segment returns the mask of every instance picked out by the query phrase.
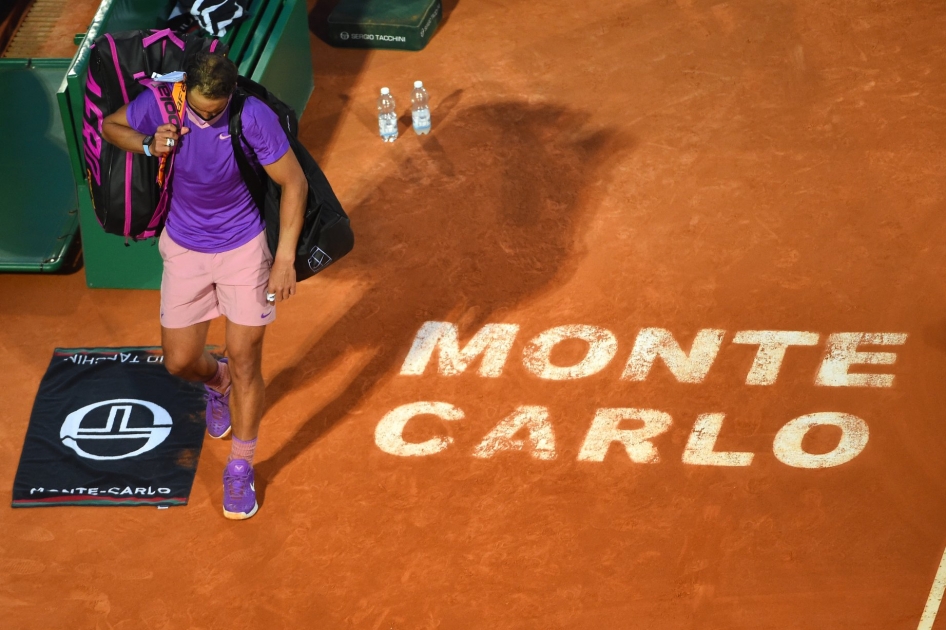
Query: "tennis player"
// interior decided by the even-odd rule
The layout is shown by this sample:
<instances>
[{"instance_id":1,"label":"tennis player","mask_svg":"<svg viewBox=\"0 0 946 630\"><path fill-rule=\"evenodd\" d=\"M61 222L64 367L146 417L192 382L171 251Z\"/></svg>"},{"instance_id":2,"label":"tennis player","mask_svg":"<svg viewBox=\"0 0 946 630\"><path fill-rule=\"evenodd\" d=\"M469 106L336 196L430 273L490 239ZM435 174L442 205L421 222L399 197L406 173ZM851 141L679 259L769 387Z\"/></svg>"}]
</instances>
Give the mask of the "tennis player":
<instances>
[{"instance_id":1,"label":"tennis player","mask_svg":"<svg viewBox=\"0 0 946 630\"><path fill-rule=\"evenodd\" d=\"M206 421L210 437L223 438L232 433L231 450L223 475L223 513L229 519L246 519L258 512L253 464L264 406L264 383L260 367L265 327L276 319L276 304L290 298L297 290L293 256L302 226L308 183L275 114L262 101L248 97L242 113L245 151L255 165L281 186L280 235L276 252L269 252L262 216L243 180L234 157L228 126L228 106L239 75L235 64L219 54L198 53L186 69L186 111L182 128L162 123L158 102L149 89L104 120L103 138L124 150L160 157L176 152L170 184L171 200L165 228L158 243L164 266L161 288L160 317L165 364L171 373L187 380L203 382L208 394ZM205 350L210 321L220 316L226 317L226 358L218 360Z\"/></svg>"}]
</instances>

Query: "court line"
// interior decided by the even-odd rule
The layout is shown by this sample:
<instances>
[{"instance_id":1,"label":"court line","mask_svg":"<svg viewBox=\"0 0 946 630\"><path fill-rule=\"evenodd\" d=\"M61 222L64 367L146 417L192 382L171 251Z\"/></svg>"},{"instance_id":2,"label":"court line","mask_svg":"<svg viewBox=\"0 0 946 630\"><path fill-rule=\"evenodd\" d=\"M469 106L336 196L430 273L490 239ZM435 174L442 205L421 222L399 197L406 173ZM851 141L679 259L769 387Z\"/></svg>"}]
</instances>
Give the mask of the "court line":
<instances>
[{"instance_id":1,"label":"court line","mask_svg":"<svg viewBox=\"0 0 946 630\"><path fill-rule=\"evenodd\" d=\"M927 601L917 630L932 630L946 587L946 551L945 549L940 563Z\"/></svg>"}]
</instances>

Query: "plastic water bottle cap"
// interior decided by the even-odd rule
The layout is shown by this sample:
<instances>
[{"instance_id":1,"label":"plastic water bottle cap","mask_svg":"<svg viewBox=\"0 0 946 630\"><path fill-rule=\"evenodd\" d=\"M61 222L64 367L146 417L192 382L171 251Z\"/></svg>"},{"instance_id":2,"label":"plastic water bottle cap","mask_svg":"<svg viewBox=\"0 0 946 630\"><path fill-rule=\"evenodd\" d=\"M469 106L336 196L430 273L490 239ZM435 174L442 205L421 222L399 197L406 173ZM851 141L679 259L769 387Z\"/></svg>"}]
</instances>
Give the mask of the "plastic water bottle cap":
<instances>
[{"instance_id":1,"label":"plastic water bottle cap","mask_svg":"<svg viewBox=\"0 0 946 630\"><path fill-rule=\"evenodd\" d=\"M423 87L423 85L422 81L415 81L414 84L414 88L419 88Z\"/></svg>"},{"instance_id":2,"label":"plastic water bottle cap","mask_svg":"<svg viewBox=\"0 0 946 630\"><path fill-rule=\"evenodd\" d=\"M390 94L390 92L389 88L385 87L382 87L380 91L380 92L382 95L386 95Z\"/></svg>"}]
</instances>

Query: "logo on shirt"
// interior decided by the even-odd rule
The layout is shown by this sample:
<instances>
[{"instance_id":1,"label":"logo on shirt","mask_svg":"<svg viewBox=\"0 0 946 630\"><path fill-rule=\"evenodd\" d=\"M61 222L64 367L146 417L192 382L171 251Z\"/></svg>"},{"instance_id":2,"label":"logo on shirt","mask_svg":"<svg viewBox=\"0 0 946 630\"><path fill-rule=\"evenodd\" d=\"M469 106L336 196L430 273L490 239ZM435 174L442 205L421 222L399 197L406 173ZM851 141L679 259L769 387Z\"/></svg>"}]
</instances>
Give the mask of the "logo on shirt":
<instances>
[{"instance_id":1,"label":"logo on shirt","mask_svg":"<svg viewBox=\"0 0 946 630\"><path fill-rule=\"evenodd\" d=\"M221 140L226 140L231 138L231 134L226 134L220 133L218 137Z\"/></svg>"}]
</instances>

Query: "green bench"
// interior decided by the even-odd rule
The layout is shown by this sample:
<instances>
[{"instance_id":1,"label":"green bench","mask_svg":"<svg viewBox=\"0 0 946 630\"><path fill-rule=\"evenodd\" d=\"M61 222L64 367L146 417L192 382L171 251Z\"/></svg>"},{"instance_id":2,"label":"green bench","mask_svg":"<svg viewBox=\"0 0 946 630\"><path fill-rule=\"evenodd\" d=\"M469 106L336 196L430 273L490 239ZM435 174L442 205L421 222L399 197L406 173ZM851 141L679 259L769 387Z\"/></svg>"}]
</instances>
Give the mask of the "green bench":
<instances>
[{"instance_id":1,"label":"green bench","mask_svg":"<svg viewBox=\"0 0 946 630\"><path fill-rule=\"evenodd\" d=\"M158 289L163 266L154 239L126 244L123 238L105 233L95 218L87 180L83 149L82 127L86 69L92 42L106 32L163 27L173 5L174 0L103 0L88 30L80 40L78 52L69 63L56 95L76 194L87 286L97 288ZM254 0L250 8L250 16L231 29L223 39L230 47L229 57L236 63L241 73L265 85L301 115L314 87L305 0Z\"/></svg>"},{"instance_id":2,"label":"green bench","mask_svg":"<svg viewBox=\"0 0 946 630\"><path fill-rule=\"evenodd\" d=\"M57 90L69 63L69 59L0 59L0 91L4 96L0 101L0 134L9 149L0 153L0 187L3 191L3 201L0 210L0 272L55 272L61 269L76 238L78 226L78 202L67 149L68 142L55 103Z\"/></svg>"}]
</instances>

